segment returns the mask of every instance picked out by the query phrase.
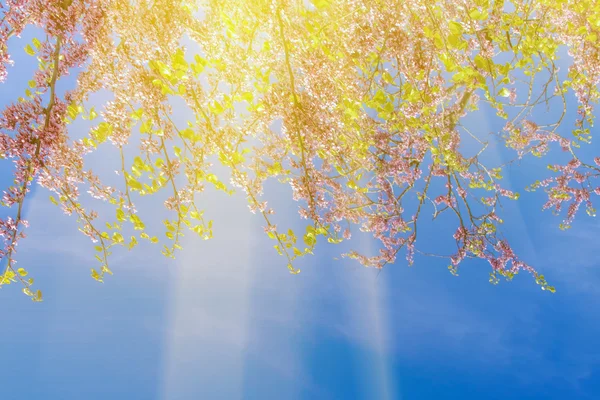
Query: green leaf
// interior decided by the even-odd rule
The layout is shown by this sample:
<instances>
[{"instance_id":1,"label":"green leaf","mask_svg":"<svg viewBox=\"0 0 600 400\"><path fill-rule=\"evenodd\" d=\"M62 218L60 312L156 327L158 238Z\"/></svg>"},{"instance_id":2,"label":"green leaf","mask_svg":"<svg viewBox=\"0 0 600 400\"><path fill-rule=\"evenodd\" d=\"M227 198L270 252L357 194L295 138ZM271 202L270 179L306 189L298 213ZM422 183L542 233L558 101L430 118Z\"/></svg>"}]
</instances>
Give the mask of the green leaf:
<instances>
[{"instance_id":1,"label":"green leaf","mask_svg":"<svg viewBox=\"0 0 600 400\"><path fill-rule=\"evenodd\" d=\"M159 74L165 78L170 78L171 76L171 72L168 66L162 62L160 61L155 60L154 62L153 60L153 66L156 71L160 73Z\"/></svg>"},{"instance_id":2,"label":"green leaf","mask_svg":"<svg viewBox=\"0 0 600 400\"><path fill-rule=\"evenodd\" d=\"M312 233L307 233L307 234L303 236L303 240L306 245L310 247L313 247L316 243L316 239L314 233L310 232Z\"/></svg>"},{"instance_id":3,"label":"green leaf","mask_svg":"<svg viewBox=\"0 0 600 400\"><path fill-rule=\"evenodd\" d=\"M123 236L118 232L114 232L112 238L114 242L118 243L122 243L124 240Z\"/></svg>"},{"instance_id":4,"label":"green leaf","mask_svg":"<svg viewBox=\"0 0 600 400\"><path fill-rule=\"evenodd\" d=\"M145 120L140 127L140 133L150 133L152 128L153 123L152 122L150 119ZM140 112L140 116L141 118L141 114ZM134 118L135 120L135 117Z\"/></svg>"},{"instance_id":5,"label":"green leaf","mask_svg":"<svg viewBox=\"0 0 600 400\"><path fill-rule=\"evenodd\" d=\"M128 249L130 250L137 245L137 238L136 240L135 236L131 236L129 246L128 244Z\"/></svg>"},{"instance_id":6,"label":"green leaf","mask_svg":"<svg viewBox=\"0 0 600 400\"><path fill-rule=\"evenodd\" d=\"M476 65L479 69L486 70L487 68L487 60L479 54L475 56L474 61Z\"/></svg>"},{"instance_id":7,"label":"green leaf","mask_svg":"<svg viewBox=\"0 0 600 400\"><path fill-rule=\"evenodd\" d=\"M242 92L241 98L249 103L250 103L253 101L254 97L252 92L244 92L243 94Z\"/></svg>"},{"instance_id":8,"label":"green leaf","mask_svg":"<svg viewBox=\"0 0 600 400\"><path fill-rule=\"evenodd\" d=\"M99 125L96 129L92 131L93 138L99 143L101 143L105 142L108 137L112 134L113 128L110 124L106 122L103 122L99 124Z\"/></svg>"},{"instance_id":9,"label":"green leaf","mask_svg":"<svg viewBox=\"0 0 600 400\"><path fill-rule=\"evenodd\" d=\"M221 114L225 110L223 106L217 101L214 101L212 105L210 106L209 107L213 113L217 115Z\"/></svg>"},{"instance_id":10,"label":"green leaf","mask_svg":"<svg viewBox=\"0 0 600 400\"><path fill-rule=\"evenodd\" d=\"M198 55L196 55L195 54L194 59L196 62L197 63L203 67L207 65L207 60Z\"/></svg>"},{"instance_id":11,"label":"green leaf","mask_svg":"<svg viewBox=\"0 0 600 400\"><path fill-rule=\"evenodd\" d=\"M385 94L382 90L378 90L373 98L373 102L378 105L381 106L385 103L387 99Z\"/></svg>"},{"instance_id":12,"label":"green leaf","mask_svg":"<svg viewBox=\"0 0 600 400\"><path fill-rule=\"evenodd\" d=\"M449 28L452 34L456 35L460 35L463 33L463 29L461 24L457 22L451 21L449 24Z\"/></svg>"},{"instance_id":13,"label":"green leaf","mask_svg":"<svg viewBox=\"0 0 600 400\"><path fill-rule=\"evenodd\" d=\"M100 282L102 282L102 278L101 277L96 270L92 268L91 270L91 274L92 278Z\"/></svg>"},{"instance_id":14,"label":"green leaf","mask_svg":"<svg viewBox=\"0 0 600 400\"><path fill-rule=\"evenodd\" d=\"M448 41L449 47L455 49L459 47L461 42L461 36L456 34L452 34L448 36Z\"/></svg>"},{"instance_id":15,"label":"green leaf","mask_svg":"<svg viewBox=\"0 0 600 400\"><path fill-rule=\"evenodd\" d=\"M192 64L192 69L196 76L200 74L204 71L204 66L197 64Z\"/></svg>"},{"instance_id":16,"label":"green leaf","mask_svg":"<svg viewBox=\"0 0 600 400\"><path fill-rule=\"evenodd\" d=\"M472 9L469 13L469 15L472 19L477 20L481 19L482 15L482 14L479 10L475 8L476 9Z\"/></svg>"},{"instance_id":17,"label":"green leaf","mask_svg":"<svg viewBox=\"0 0 600 400\"><path fill-rule=\"evenodd\" d=\"M141 119L143 115L144 110L142 108L138 109L138 110L131 114L131 118L135 120L141 120Z\"/></svg>"},{"instance_id":18,"label":"green leaf","mask_svg":"<svg viewBox=\"0 0 600 400\"><path fill-rule=\"evenodd\" d=\"M183 50L179 49L178 49L173 57L172 64L173 68L177 70L184 71L188 70L188 64L186 60L185 59Z\"/></svg>"},{"instance_id":19,"label":"green leaf","mask_svg":"<svg viewBox=\"0 0 600 400\"><path fill-rule=\"evenodd\" d=\"M329 7L331 3L331 1L329 0L312 0L312 2L314 5L318 10L322 10Z\"/></svg>"},{"instance_id":20,"label":"green leaf","mask_svg":"<svg viewBox=\"0 0 600 400\"><path fill-rule=\"evenodd\" d=\"M196 137L194 130L190 129L191 128L187 128L185 129L180 131L181 137L185 139L192 140Z\"/></svg>"},{"instance_id":21,"label":"green leaf","mask_svg":"<svg viewBox=\"0 0 600 400\"><path fill-rule=\"evenodd\" d=\"M27 272L24 268L19 268L17 271L19 274L20 275L23 277L27 276L28 273Z\"/></svg>"},{"instance_id":22,"label":"green leaf","mask_svg":"<svg viewBox=\"0 0 600 400\"><path fill-rule=\"evenodd\" d=\"M24 49L27 54L31 56L34 56L35 54L35 50L28 44Z\"/></svg>"}]
</instances>

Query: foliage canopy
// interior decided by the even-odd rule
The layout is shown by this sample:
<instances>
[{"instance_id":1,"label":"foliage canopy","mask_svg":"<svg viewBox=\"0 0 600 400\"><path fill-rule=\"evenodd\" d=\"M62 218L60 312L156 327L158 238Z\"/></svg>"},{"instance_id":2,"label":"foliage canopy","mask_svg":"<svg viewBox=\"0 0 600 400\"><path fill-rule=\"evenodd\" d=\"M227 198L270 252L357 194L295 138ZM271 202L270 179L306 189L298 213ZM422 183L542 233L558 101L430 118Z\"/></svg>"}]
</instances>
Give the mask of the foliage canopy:
<instances>
[{"instance_id":1,"label":"foliage canopy","mask_svg":"<svg viewBox=\"0 0 600 400\"><path fill-rule=\"evenodd\" d=\"M0 256L6 264L0 276L0 286L18 281L33 300L42 300L26 270L15 267L16 244L24 235L23 205L34 181L52 193L50 200L80 221L80 230L94 242L98 264L91 276L101 282L110 273L109 256L114 246L133 248L142 240L163 244L162 254L172 258L187 230L206 239L212 238L212 221L207 220L195 200L209 185L228 193L244 192L252 212L263 214L266 232L294 274L296 258L312 253L320 236L335 244L350 239L352 228L360 227L382 243L377 256L352 251L344 254L367 266L380 268L395 261L401 250L411 265L416 248L419 221L426 212L454 214L456 250L448 259L453 274L465 258L485 259L491 266L491 282L511 278L521 270L531 272L543 289L554 290L536 270L518 258L500 232L502 200L515 200L520 196L502 186L502 172L512 163L489 165L483 152L491 141L487 132L474 132L463 125L464 117L484 106L493 108L505 126L496 139L515 151L515 159L546 156L555 148L569 154L569 162L549 165L552 175L531 185L528 190L544 188L549 198L542 208L565 213L561 228L568 228L582 204L594 216L592 197L600 192L594 181L600 173L600 158L588 160L578 154L579 146L591 142L592 106L597 101L600 78L600 3L594 0L386 0L252 0L6 0L1 2L0 43L0 81L6 81L11 60L8 42L31 24L44 32L23 49L39 66L23 94L0 113L0 156L14 161L14 185L5 190L2 203L12 214L0 221L3 244ZM282 229L273 222L274 212L263 199L263 186L270 178L291 186L301 216L308 221L305 232ZM163 232L149 232L134 203L141 197L161 192L168 192L164 205L171 213ZM99 150L121 159L120 187L107 186L86 164L86 155ZM113 206L115 215L106 226L98 222L98 213L80 205L81 190ZM562 103L562 112L551 122L535 121L535 109ZM568 110L566 96L571 91L578 98L576 126L561 124ZM566 80L559 76L557 61L560 50L567 48L570 62ZM82 138L75 137L70 125L81 118L95 124ZM113 97L99 108L90 107L90 95L101 90ZM123 148L139 138L138 156L127 157ZM173 110L184 105L191 118L177 122ZM76 77L74 90L60 89L70 73ZM230 170L230 181L216 171L214 163Z\"/></svg>"}]
</instances>

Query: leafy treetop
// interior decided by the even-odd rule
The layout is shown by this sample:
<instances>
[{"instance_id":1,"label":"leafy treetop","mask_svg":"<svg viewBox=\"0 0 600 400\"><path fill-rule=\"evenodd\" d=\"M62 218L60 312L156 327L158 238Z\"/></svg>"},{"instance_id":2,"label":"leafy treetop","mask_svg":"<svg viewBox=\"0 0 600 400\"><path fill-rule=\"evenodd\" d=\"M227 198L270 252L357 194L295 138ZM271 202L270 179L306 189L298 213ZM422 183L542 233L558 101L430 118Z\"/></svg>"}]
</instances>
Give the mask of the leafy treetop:
<instances>
[{"instance_id":1,"label":"leafy treetop","mask_svg":"<svg viewBox=\"0 0 600 400\"><path fill-rule=\"evenodd\" d=\"M395 261L402 250L409 264L413 262L421 219L426 210L454 214L456 251L449 257L449 270L455 274L464 258L481 258L491 265L490 282L509 279L523 269L531 273L544 290L555 291L535 269L518 258L500 232L502 199L516 200L520 195L502 187L502 172L513 162L493 166L486 162L487 132L473 132L461 122L482 105L493 108L505 124L497 139L516 152L515 159L545 156L556 146L569 155L568 163L548 165L554 175L530 185L529 191L544 187L549 199L543 207L566 212L561 228L568 229L582 204L594 216L592 197L600 192L593 184L600 173L600 157L589 161L578 155L579 145L591 142L592 105L598 101L600 4L593 0L444 0L338 0L253 0L6 0L0 3L0 81L5 81L11 60L7 42L32 24L45 32L23 48L39 65L23 94L0 113L0 156L13 160L15 184L5 190L2 203L13 214L0 221L1 259L6 261L0 285L18 282L34 301L43 298L25 269L16 267L16 245L24 236L23 205L34 181L52 193L50 200L79 221L81 231L94 242L99 267L92 268L92 278L103 282L113 246L133 248L142 240L163 244L162 254L173 258L187 230L209 240L212 236L212 223L194 201L209 185L230 194L237 190L245 193L251 211L263 216L266 234L274 241L276 251L287 259L289 271L296 274L295 259L313 252L320 235L335 244L349 239L356 226L382 242L377 256L352 251L343 255L378 269ZM262 193L266 181L274 178L291 186L301 217L309 221L303 233L279 227ZM149 231L135 205L139 197L167 192L165 206L171 212L162 235ZM121 161L119 187L108 186L85 163L87 153L113 151ZM80 204L81 189L115 208L114 219L100 226L97 212ZM553 122L536 121L535 110L552 102L563 106ZM568 110L566 96L571 91L577 98L577 122L570 129L561 124ZM567 47L571 61L566 79L559 78L557 63L559 49ZM95 124L83 138L75 138L69 125L82 118ZM89 96L103 89L114 97L99 109L89 106ZM185 104L191 118L182 124L173 117L173 104ZM76 75L77 85L59 97L58 90L67 75ZM138 156L126 157L124 147L134 139L140 142ZM215 170L214 162L229 169L230 182ZM465 150L466 140L478 145L475 153Z\"/></svg>"}]
</instances>

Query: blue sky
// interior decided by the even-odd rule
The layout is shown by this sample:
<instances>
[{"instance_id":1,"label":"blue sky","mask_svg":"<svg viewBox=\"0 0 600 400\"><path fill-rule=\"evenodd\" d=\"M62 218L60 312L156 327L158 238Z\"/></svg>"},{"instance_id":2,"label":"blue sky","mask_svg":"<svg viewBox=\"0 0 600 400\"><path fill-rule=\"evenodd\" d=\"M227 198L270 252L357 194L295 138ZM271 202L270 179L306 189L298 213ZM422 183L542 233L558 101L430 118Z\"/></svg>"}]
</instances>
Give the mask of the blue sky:
<instances>
[{"instance_id":1,"label":"blue sky","mask_svg":"<svg viewBox=\"0 0 600 400\"><path fill-rule=\"evenodd\" d=\"M545 173L546 159L540 166L527 159L505 176L511 187L523 194L518 202L504 202L505 234L522 258L537 267L557 289L555 296L541 291L529 276L519 275L512 283L488 284L489 266L482 262L466 262L457 278L448 273L445 260L419 257L410 269L402 259L379 273L348 260L333 260L341 248L325 244L300 264L302 274L289 275L283 259L274 255L271 241L262 234L262 218L249 213L243 197L211 192L203 197L203 206L215 221L215 239L205 242L188 235L175 262L162 257L156 247L116 252L111 264L115 275L101 285L89 277L89 268L95 266L91 243L77 231L75 221L50 204L47 191L36 189L27 204L28 238L19 245L19 264L29 270L44 293L45 301L36 305L13 286L0 290L3 311L0 385L5 399L99 399L114 398L172 400L203 399L527 399L596 399L600 397L600 323L596 315L600 301L600 256L597 251L598 220L581 215L567 232L558 230L559 218L541 210L543 195L524 192L522 188ZM19 50L33 37L29 34L11 42L17 67L9 69L9 82L2 85L1 105L20 96L33 70L32 59ZM289 188L272 185L266 190L282 221L302 229ZM440 231L455 227L442 219L440 224L422 226L422 246L444 239ZM496 118L480 114L469 118L471 125L487 132L502 129ZM108 145L89 161L94 170L111 173ZM11 182L9 163L0 164L0 184ZM508 153L499 147L486 153L490 159L505 160ZM366 240L351 243L366 252L376 244ZM141 212L164 213L159 206L148 204ZM589 154L600 154L597 140L584 150Z\"/></svg>"}]
</instances>

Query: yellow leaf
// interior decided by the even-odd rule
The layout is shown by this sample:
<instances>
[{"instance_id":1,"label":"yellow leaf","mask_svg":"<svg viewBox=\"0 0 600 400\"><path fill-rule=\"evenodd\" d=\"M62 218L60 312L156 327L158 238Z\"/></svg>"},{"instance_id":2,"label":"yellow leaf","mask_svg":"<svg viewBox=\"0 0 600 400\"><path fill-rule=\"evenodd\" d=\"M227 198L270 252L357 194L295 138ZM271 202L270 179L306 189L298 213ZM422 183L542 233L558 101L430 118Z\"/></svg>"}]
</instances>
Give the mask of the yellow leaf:
<instances>
[{"instance_id":1,"label":"yellow leaf","mask_svg":"<svg viewBox=\"0 0 600 400\"><path fill-rule=\"evenodd\" d=\"M33 48L28 44L24 49L27 54L31 56L34 56L35 54L35 52Z\"/></svg>"},{"instance_id":2,"label":"yellow leaf","mask_svg":"<svg viewBox=\"0 0 600 400\"><path fill-rule=\"evenodd\" d=\"M499 92L498 94L503 97L508 97L510 95L510 91L506 88L502 88Z\"/></svg>"},{"instance_id":3,"label":"yellow leaf","mask_svg":"<svg viewBox=\"0 0 600 400\"><path fill-rule=\"evenodd\" d=\"M91 269L91 274L92 278L100 282L102 282L102 280L100 276L96 270L95 269Z\"/></svg>"},{"instance_id":4,"label":"yellow leaf","mask_svg":"<svg viewBox=\"0 0 600 400\"><path fill-rule=\"evenodd\" d=\"M452 34L457 35L461 35L463 31L462 25L461 24L457 22L451 21L449 24L449 28Z\"/></svg>"},{"instance_id":5,"label":"yellow leaf","mask_svg":"<svg viewBox=\"0 0 600 400\"><path fill-rule=\"evenodd\" d=\"M469 14L470 17L475 20L479 20L480 19L482 15L480 11L478 9L474 9L470 11Z\"/></svg>"},{"instance_id":6,"label":"yellow leaf","mask_svg":"<svg viewBox=\"0 0 600 400\"><path fill-rule=\"evenodd\" d=\"M124 241L123 237L120 233L116 232L114 232L112 238L114 242L118 243L122 243Z\"/></svg>"},{"instance_id":7,"label":"yellow leaf","mask_svg":"<svg viewBox=\"0 0 600 400\"><path fill-rule=\"evenodd\" d=\"M474 61L477 67L481 69L486 69L487 66L486 59L479 54L475 56Z\"/></svg>"}]
</instances>

